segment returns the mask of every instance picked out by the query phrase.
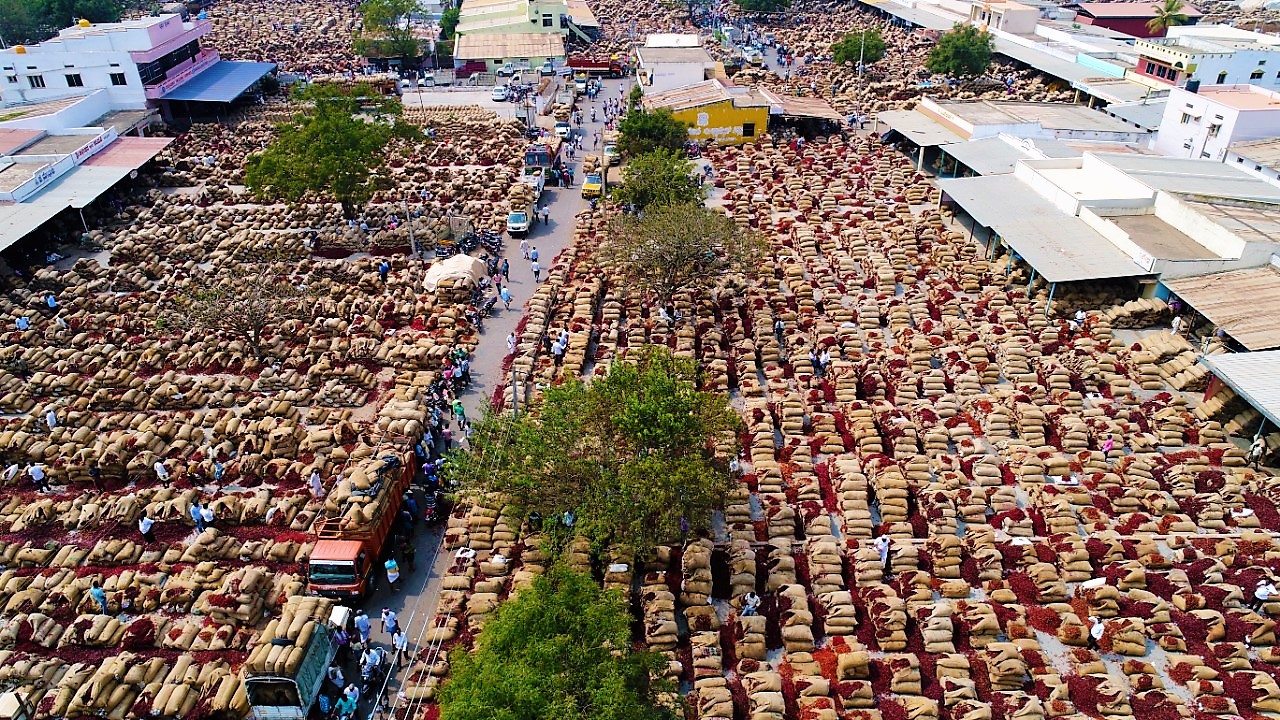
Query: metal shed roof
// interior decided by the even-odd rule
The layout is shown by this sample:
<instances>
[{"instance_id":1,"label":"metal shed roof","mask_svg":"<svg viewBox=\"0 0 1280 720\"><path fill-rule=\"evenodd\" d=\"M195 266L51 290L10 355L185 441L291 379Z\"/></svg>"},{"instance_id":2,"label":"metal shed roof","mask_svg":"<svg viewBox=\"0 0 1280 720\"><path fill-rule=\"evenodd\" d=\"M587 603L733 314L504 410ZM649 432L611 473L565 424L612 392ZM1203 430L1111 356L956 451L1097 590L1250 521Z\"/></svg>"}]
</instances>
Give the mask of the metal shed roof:
<instances>
[{"instance_id":1,"label":"metal shed roof","mask_svg":"<svg viewBox=\"0 0 1280 720\"><path fill-rule=\"evenodd\" d=\"M1270 351L1227 354L1201 357L1201 361L1224 382L1274 424L1280 425L1280 385L1275 379L1280 372L1280 349Z\"/></svg>"},{"instance_id":2,"label":"metal shed roof","mask_svg":"<svg viewBox=\"0 0 1280 720\"><path fill-rule=\"evenodd\" d=\"M1040 157L1018 144L1007 142L998 136L947 145L944 151L980 176L1009 174L1013 172L1018 160L1036 158Z\"/></svg>"},{"instance_id":3,"label":"metal shed roof","mask_svg":"<svg viewBox=\"0 0 1280 720\"><path fill-rule=\"evenodd\" d=\"M468 34L459 36L454 54L456 58L466 60L493 60L511 58L563 57L565 53L564 37L557 33L499 33L495 34Z\"/></svg>"},{"instance_id":4,"label":"metal shed roof","mask_svg":"<svg viewBox=\"0 0 1280 720\"><path fill-rule=\"evenodd\" d=\"M963 138L934 120L916 111L882 111L877 114L876 121L885 123L920 147L928 147L963 142Z\"/></svg>"},{"instance_id":5,"label":"metal shed roof","mask_svg":"<svg viewBox=\"0 0 1280 720\"><path fill-rule=\"evenodd\" d=\"M231 102L245 92L251 85L276 68L276 63L231 61L219 60L208 68L164 95L161 99L168 101L179 100L201 102Z\"/></svg>"},{"instance_id":6,"label":"metal shed roof","mask_svg":"<svg viewBox=\"0 0 1280 720\"><path fill-rule=\"evenodd\" d=\"M979 223L996 231L1005 242L1049 282L1066 282L1150 275L1127 255L1078 217L1063 212L1013 175L992 176L939 180L940 187Z\"/></svg>"},{"instance_id":7,"label":"metal shed roof","mask_svg":"<svg viewBox=\"0 0 1280 720\"><path fill-rule=\"evenodd\" d=\"M1266 350L1280 347L1280 325L1274 320L1280 312L1280 272L1268 267L1202 275L1161 282L1191 306L1250 350Z\"/></svg>"}]
</instances>

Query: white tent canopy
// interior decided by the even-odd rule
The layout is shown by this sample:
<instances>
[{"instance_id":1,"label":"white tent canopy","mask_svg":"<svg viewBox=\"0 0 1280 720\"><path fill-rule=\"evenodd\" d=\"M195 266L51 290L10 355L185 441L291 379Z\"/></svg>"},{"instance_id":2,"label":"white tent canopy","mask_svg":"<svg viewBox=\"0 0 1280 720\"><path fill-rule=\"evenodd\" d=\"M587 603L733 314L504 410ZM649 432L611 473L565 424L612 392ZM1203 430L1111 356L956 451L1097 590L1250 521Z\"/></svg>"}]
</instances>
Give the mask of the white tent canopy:
<instances>
[{"instance_id":1,"label":"white tent canopy","mask_svg":"<svg viewBox=\"0 0 1280 720\"><path fill-rule=\"evenodd\" d=\"M442 280L447 279L461 280L468 279L474 283L486 275L486 266L482 261L466 254L459 254L435 263L428 269L424 282L424 289L428 292L435 292Z\"/></svg>"}]
</instances>

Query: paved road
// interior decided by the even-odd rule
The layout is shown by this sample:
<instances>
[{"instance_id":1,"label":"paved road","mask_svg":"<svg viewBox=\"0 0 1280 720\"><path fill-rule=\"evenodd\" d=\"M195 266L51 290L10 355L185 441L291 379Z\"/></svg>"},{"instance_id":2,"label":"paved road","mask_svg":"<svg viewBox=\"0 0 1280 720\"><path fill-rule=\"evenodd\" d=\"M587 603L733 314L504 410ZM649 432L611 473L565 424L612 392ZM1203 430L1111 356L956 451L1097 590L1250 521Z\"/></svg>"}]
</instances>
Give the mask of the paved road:
<instances>
[{"instance_id":1,"label":"paved road","mask_svg":"<svg viewBox=\"0 0 1280 720\"><path fill-rule=\"evenodd\" d=\"M577 106L584 111L584 125L574 131L584 135L584 150L571 162L575 175L575 187L548 187L538 204L548 206L551 216L549 225L539 222L532 227L528 237L530 246L538 248L543 282L556 256L571 244L576 215L588 205L580 195L581 163L584 155L593 153L591 138L595 133L604 131L604 99L619 99L619 92L630 92L634 78L604 79L603 88L594 103L581 95ZM521 316L523 305L533 293L535 286L529 262L521 259L518 240L507 238L504 250L511 267L509 286L514 297L512 310L504 311L500 302L487 322L479 344L475 351L471 369L473 385L462 397L469 418L481 417L495 390L504 379L498 376L507 353L506 336L516 328ZM597 110L597 123L589 122L593 104Z\"/></svg>"},{"instance_id":2,"label":"paved road","mask_svg":"<svg viewBox=\"0 0 1280 720\"><path fill-rule=\"evenodd\" d=\"M441 578L453 562L453 553L441 549L441 527L428 531L419 527L416 543L418 558L416 571L405 573L400 592L390 593L382 580L375 595L363 605L375 623L371 638L374 645L390 648L390 637L376 620L383 606L398 612L400 625L408 630L411 657L424 649L430 651L425 642L438 603ZM506 337L519 323L523 306L536 287L529 262L520 258L519 241L507 240L506 255L511 264L510 285L516 303L509 312L499 306L487 321L472 362L473 385L461 395L469 417L482 416L494 391L503 380L499 374L507 352ZM549 269L556 257L571 243L576 215L587 206L578 186L562 188L548 188L539 204L550 208L550 224L537 223L529 234L530 245L538 248L542 266ZM621 80L604 80L604 89L596 100L598 122L589 122L592 103L582 98L579 103L587 121L578 132L585 133L587 150L572 161L576 181L580 183L582 155L590 153L590 135L603 131L603 99L618 97L619 90L629 93L633 80L629 78ZM401 662L401 670L387 683L386 704L394 706L408 662ZM375 697L361 697L361 715L373 717ZM344 669L348 682L359 682L359 671L355 658Z\"/></svg>"}]
</instances>

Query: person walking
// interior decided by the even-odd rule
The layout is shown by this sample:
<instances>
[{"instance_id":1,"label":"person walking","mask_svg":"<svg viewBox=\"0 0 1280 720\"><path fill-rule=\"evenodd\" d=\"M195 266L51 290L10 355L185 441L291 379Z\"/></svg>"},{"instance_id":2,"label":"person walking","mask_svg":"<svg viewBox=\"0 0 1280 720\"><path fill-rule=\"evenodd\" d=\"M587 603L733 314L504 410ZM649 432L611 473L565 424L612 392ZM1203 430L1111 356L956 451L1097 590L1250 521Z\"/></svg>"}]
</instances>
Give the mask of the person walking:
<instances>
[{"instance_id":1,"label":"person walking","mask_svg":"<svg viewBox=\"0 0 1280 720\"><path fill-rule=\"evenodd\" d=\"M389 274L391 267L389 263L386 259L383 259L378 266L378 270L381 280L384 285L387 283Z\"/></svg>"},{"instance_id":2,"label":"person walking","mask_svg":"<svg viewBox=\"0 0 1280 720\"><path fill-rule=\"evenodd\" d=\"M102 587L100 581L94 579L92 583L89 593L93 600L97 602L101 609L101 613L105 615L109 614L106 592Z\"/></svg>"},{"instance_id":3,"label":"person walking","mask_svg":"<svg viewBox=\"0 0 1280 720\"><path fill-rule=\"evenodd\" d=\"M891 574L891 560L890 551L891 539L886 535L881 535L874 540L873 544L878 553L879 561L882 567L883 574L885 579L889 578Z\"/></svg>"},{"instance_id":4,"label":"person walking","mask_svg":"<svg viewBox=\"0 0 1280 720\"><path fill-rule=\"evenodd\" d=\"M382 630L387 633L393 634L399 631L397 614L389 608L383 607L381 614Z\"/></svg>"},{"instance_id":5,"label":"person walking","mask_svg":"<svg viewBox=\"0 0 1280 720\"><path fill-rule=\"evenodd\" d=\"M520 243L520 247L522 258L528 260L530 255L530 247L529 243L527 239L521 239Z\"/></svg>"},{"instance_id":6,"label":"person walking","mask_svg":"<svg viewBox=\"0 0 1280 720\"><path fill-rule=\"evenodd\" d=\"M210 505L204 504L200 510L201 520L205 528L213 527L216 518L215 514Z\"/></svg>"},{"instance_id":7,"label":"person walking","mask_svg":"<svg viewBox=\"0 0 1280 720\"><path fill-rule=\"evenodd\" d=\"M153 470L155 473L157 480L163 485L167 487L170 480L170 476L168 471L164 464L163 460L157 460L153 465Z\"/></svg>"},{"instance_id":8,"label":"person walking","mask_svg":"<svg viewBox=\"0 0 1280 720\"><path fill-rule=\"evenodd\" d=\"M539 252L535 245L533 246L529 254L529 259L533 262L537 262L539 259Z\"/></svg>"},{"instance_id":9,"label":"person walking","mask_svg":"<svg viewBox=\"0 0 1280 720\"><path fill-rule=\"evenodd\" d=\"M541 266L535 259L531 264L531 269L534 277L535 283L540 282L540 276Z\"/></svg>"},{"instance_id":10,"label":"person walking","mask_svg":"<svg viewBox=\"0 0 1280 720\"><path fill-rule=\"evenodd\" d=\"M189 514L193 521L198 532L202 532L206 529L202 511L201 503L197 501L189 508Z\"/></svg>"},{"instance_id":11,"label":"person walking","mask_svg":"<svg viewBox=\"0 0 1280 720\"><path fill-rule=\"evenodd\" d=\"M509 271L510 273L510 265L507 259L503 258L500 265L500 270L501 274L506 282L510 283Z\"/></svg>"},{"instance_id":12,"label":"person walking","mask_svg":"<svg viewBox=\"0 0 1280 720\"><path fill-rule=\"evenodd\" d=\"M512 296L508 287L503 287L499 294L504 304L505 310L510 310L511 306Z\"/></svg>"},{"instance_id":13,"label":"person walking","mask_svg":"<svg viewBox=\"0 0 1280 720\"><path fill-rule=\"evenodd\" d=\"M354 619L354 625L359 635L361 644L368 644L371 631L371 621L363 609L359 609Z\"/></svg>"},{"instance_id":14,"label":"person walking","mask_svg":"<svg viewBox=\"0 0 1280 720\"><path fill-rule=\"evenodd\" d=\"M517 346L517 338L513 330L507 337L507 345L509 354L514 354Z\"/></svg>"},{"instance_id":15,"label":"person walking","mask_svg":"<svg viewBox=\"0 0 1280 720\"><path fill-rule=\"evenodd\" d=\"M138 529L144 541L148 543L153 543L157 540L154 535L153 528L155 521L149 517L148 513L144 510L138 521Z\"/></svg>"}]
</instances>

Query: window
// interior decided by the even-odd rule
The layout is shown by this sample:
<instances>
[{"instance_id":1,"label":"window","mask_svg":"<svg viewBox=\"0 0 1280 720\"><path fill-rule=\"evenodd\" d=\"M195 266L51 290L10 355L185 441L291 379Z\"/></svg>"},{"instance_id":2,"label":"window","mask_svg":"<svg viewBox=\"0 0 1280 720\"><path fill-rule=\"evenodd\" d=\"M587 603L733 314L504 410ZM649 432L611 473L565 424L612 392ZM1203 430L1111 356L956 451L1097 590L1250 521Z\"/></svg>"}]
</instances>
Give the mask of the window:
<instances>
[{"instance_id":1,"label":"window","mask_svg":"<svg viewBox=\"0 0 1280 720\"><path fill-rule=\"evenodd\" d=\"M84 85L81 74L66 74L65 76L68 87L83 87Z\"/></svg>"},{"instance_id":2,"label":"window","mask_svg":"<svg viewBox=\"0 0 1280 720\"><path fill-rule=\"evenodd\" d=\"M1258 80L1263 78L1264 72L1260 69L1256 69L1250 73L1250 80Z\"/></svg>"},{"instance_id":3,"label":"window","mask_svg":"<svg viewBox=\"0 0 1280 720\"><path fill-rule=\"evenodd\" d=\"M1254 170L1260 172L1262 171L1262 166L1260 165L1255 165L1255 166Z\"/></svg>"},{"instance_id":4,"label":"window","mask_svg":"<svg viewBox=\"0 0 1280 720\"><path fill-rule=\"evenodd\" d=\"M1201 158L1210 158L1211 154L1208 152L1201 152L1200 155Z\"/></svg>"},{"instance_id":5,"label":"window","mask_svg":"<svg viewBox=\"0 0 1280 720\"><path fill-rule=\"evenodd\" d=\"M542 15L542 27L553 27L554 24L552 15L547 14Z\"/></svg>"},{"instance_id":6,"label":"window","mask_svg":"<svg viewBox=\"0 0 1280 720\"><path fill-rule=\"evenodd\" d=\"M1181 116L1180 123L1183 124L1189 124L1191 119L1191 115L1187 113L1183 113Z\"/></svg>"},{"instance_id":7,"label":"window","mask_svg":"<svg viewBox=\"0 0 1280 720\"><path fill-rule=\"evenodd\" d=\"M18 75L7 75L6 78L7 82L11 84L16 84L18 81Z\"/></svg>"},{"instance_id":8,"label":"window","mask_svg":"<svg viewBox=\"0 0 1280 720\"><path fill-rule=\"evenodd\" d=\"M1228 75L1227 71L1221 71L1217 77L1217 84L1224 84L1226 81Z\"/></svg>"},{"instance_id":9,"label":"window","mask_svg":"<svg viewBox=\"0 0 1280 720\"><path fill-rule=\"evenodd\" d=\"M1208 129L1208 137L1217 137L1219 134L1221 128L1221 124L1211 124Z\"/></svg>"},{"instance_id":10,"label":"window","mask_svg":"<svg viewBox=\"0 0 1280 720\"><path fill-rule=\"evenodd\" d=\"M743 137L754 137L755 133L755 127L754 123L744 123L742 127L742 133Z\"/></svg>"},{"instance_id":11,"label":"window","mask_svg":"<svg viewBox=\"0 0 1280 720\"><path fill-rule=\"evenodd\" d=\"M123 86L127 85L127 79L125 73L110 73L110 79L113 86Z\"/></svg>"},{"instance_id":12,"label":"window","mask_svg":"<svg viewBox=\"0 0 1280 720\"><path fill-rule=\"evenodd\" d=\"M1239 164L1243 164L1244 160L1244 159L1242 156L1241 158L1237 158L1237 163Z\"/></svg>"},{"instance_id":13,"label":"window","mask_svg":"<svg viewBox=\"0 0 1280 720\"><path fill-rule=\"evenodd\" d=\"M34 89L41 89L47 87L43 77L39 75L28 76L30 87Z\"/></svg>"},{"instance_id":14,"label":"window","mask_svg":"<svg viewBox=\"0 0 1280 720\"><path fill-rule=\"evenodd\" d=\"M1258 65L1261 66L1265 65L1267 61L1264 59L1265 60L1260 60L1258 61Z\"/></svg>"}]
</instances>

